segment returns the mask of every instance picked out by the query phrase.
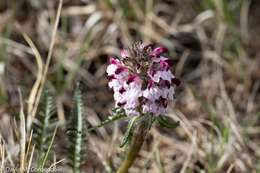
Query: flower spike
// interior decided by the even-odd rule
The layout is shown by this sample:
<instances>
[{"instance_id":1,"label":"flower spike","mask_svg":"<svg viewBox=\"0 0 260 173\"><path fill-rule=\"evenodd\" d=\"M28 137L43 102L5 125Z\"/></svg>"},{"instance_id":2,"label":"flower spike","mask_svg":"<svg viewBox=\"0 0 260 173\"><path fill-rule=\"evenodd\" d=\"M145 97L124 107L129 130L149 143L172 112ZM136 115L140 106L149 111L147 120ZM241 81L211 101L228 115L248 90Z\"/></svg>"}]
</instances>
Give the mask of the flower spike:
<instances>
[{"instance_id":1,"label":"flower spike","mask_svg":"<svg viewBox=\"0 0 260 173\"><path fill-rule=\"evenodd\" d=\"M110 88L112 88L114 92L115 106L123 108L125 111L126 115L139 115L148 113L157 116L162 115L166 113L167 106L169 101L173 100L174 90L174 85L178 86L180 82L172 73L169 68L173 65L171 60L163 55L169 51L164 47L160 46L153 49L150 44L145 44L140 41L135 43L129 48L121 50L121 57L118 59L114 58L110 58L110 63L107 69L108 78L109 82L108 84Z\"/></svg>"}]
</instances>

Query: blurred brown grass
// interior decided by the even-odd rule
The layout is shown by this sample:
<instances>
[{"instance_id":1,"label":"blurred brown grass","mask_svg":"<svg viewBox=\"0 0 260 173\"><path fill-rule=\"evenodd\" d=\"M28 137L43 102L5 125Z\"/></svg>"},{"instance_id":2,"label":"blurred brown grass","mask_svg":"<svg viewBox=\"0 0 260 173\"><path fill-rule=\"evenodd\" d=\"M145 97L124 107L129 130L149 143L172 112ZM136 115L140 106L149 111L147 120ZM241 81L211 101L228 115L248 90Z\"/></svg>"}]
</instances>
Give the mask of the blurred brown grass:
<instances>
[{"instance_id":1,"label":"blurred brown grass","mask_svg":"<svg viewBox=\"0 0 260 173\"><path fill-rule=\"evenodd\" d=\"M107 117L113 105L112 92L108 90L105 72L109 55L118 56L120 48L131 45L134 41L139 40L165 45L175 63L173 71L183 84L176 91L177 100L170 106L169 116L181 122L181 126L175 131L157 128L152 129L138 160L130 172L156 172L160 173L181 172L226 172L243 173L260 171L260 142L259 138L260 132L259 120L260 110L260 35L259 9L260 3L256 0L201 0L146 0L142 1L118 0L64 0L54 46L52 58L45 83L55 95L55 102L60 123L64 125L71 105L71 97L76 81L80 81L83 87L85 109L88 122L92 127ZM37 78L38 65L33 52L21 33L26 34L36 46L43 61L45 63L51 41L58 1L48 0L0 0L0 117L1 141L5 141L5 148L1 144L0 153L8 156L4 163L17 164L18 145L16 124L13 120L19 113L19 97L18 88L21 88L24 104L28 104L29 94ZM90 150L89 157L82 169L88 172L100 172L111 165L117 166L121 162L119 144L124 128L124 122L117 123L100 129L95 133L89 135ZM64 153L62 147L56 150L56 157L62 160ZM57 145L62 145L62 132L58 132Z\"/></svg>"}]
</instances>

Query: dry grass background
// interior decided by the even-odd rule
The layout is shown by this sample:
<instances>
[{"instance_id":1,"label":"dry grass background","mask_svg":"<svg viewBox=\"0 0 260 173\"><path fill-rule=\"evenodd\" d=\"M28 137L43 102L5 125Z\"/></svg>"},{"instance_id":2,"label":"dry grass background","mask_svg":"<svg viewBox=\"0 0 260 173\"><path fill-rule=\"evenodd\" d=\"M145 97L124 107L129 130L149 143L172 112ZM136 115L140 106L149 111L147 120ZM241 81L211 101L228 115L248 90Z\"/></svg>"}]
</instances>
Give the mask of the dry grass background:
<instances>
[{"instance_id":1,"label":"dry grass background","mask_svg":"<svg viewBox=\"0 0 260 173\"><path fill-rule=\"evenodd\" d=\"M181 122L181 126L174 131L155 127L151 132L135 165L130 172L135 173L207 172L212 173L256 173L260 172L260 61L260 19L260 2L256 0L132 0L64 0L60 20L57 26L56 37L52 36L58 2L54 0L0 0L0 127L1 137L0 158L2 173L5 165L21 165L21 159L18 159L21 141L26 136L30 137L30 133L25 134L26 124L22 121L14 121L15 117L21 116L20 107L23 102L25 116L31 115L36 98L33 89L37 84L37 80L42 79L42 73L47 57L51 56L50 65L46 74L46 84L54 95L60 127L57 131L55 157L57 161L64 158L64 135L63 128L68 117L68 113L71 106L71 97L76 81L82 82L85 110L86 116L89 126L93 126L104 120L113 106L112 92L108 90L105 70L107 65L108 55L119 55L120 48L131 45L134 41L142 39L146 42L158 43L166 46L175 63L173 70L183 83L176 91L176 101L170 105L169 116ZM118 122L99 129L89 135L89 156L82 168L87 172L101 172L111 165L118 166L121 161L119 144L124 130L125 122ZM66 166L66 160L62 160L58 165L63 168L63 172L70 172ZM53 40L54 45L52 55L48 55L50 45ZM22 101L19 101L19 89L20 87Z\"/></svg>"}]
</instances>

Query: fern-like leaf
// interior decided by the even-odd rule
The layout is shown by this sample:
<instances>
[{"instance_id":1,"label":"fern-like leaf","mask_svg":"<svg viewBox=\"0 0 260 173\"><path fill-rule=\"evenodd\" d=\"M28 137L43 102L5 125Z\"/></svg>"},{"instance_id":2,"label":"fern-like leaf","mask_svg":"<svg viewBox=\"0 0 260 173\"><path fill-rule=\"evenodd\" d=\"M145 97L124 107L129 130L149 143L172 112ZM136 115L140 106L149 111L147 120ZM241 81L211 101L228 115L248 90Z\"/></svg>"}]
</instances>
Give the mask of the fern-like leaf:
<instances>
[{"instance_id":1,"label":"fern-like leaf","mask_svg":"<svg viewBox=\"0 0 260 173\"><path fill-rule=\"evenodd\" d=\"M70 129L68 134L70 146L69 144L69 164L72 168L73 169L73 173L80 173L80 167L83 162L84 162L86 155L86 137L87 133L86 126L86 122L84 116L83 110L82 95L81 91L78 86L77 86L76 90L74 94L74 101L73 110L70 119L69 129Z\"/></svg>"},{"instance_id":2,"label":"fern-like leaf","mask_svg":"<svg viewBox=\"0 0 260 173\"><path fill-rule=\"evenodd\" d=\"M53 116L54 112L53 96L50 96L49 91L45 89L41 98L39 105L39 109L38 114L35 119L33 125L34 136L34 140L36 144L37 156L37 163L38 167L42 166L43 161L46 156L49 147L51 142L51 140L55 126L55 120Z\"/></svg>"}]
</instances>

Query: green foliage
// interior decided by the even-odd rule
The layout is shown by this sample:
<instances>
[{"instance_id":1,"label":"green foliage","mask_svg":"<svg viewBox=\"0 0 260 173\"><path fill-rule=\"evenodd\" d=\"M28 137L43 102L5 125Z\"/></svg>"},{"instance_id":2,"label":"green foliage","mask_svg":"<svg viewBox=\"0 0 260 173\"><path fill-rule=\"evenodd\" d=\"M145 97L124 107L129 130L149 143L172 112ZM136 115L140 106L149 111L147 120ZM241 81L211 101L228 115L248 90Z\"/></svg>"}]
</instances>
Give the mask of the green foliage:
<instances>
[{"instance_id":1,"label":"green foliage","mask_svg":"<svg viewBox=\"0 0 260 173\"><path fill-rule=\"evenodd\" d=\"M82 95L81 91L78 86L77 86L76 90L74 94L74 101L73 110L70 118L69 127L68 135L69 141L69 154L68 152L69 158L69 164L72 168L73 169L73 173L80 173L80 167L81 165L84 161L86 157L86 152L87 148L86 146L87 132L87 128L86 121L85 121L83 108Z\"/></svg>"},{"instance_id":2,"label":"green foliage","mask_svg":"<svg viewBox=\"0 0 260 173\"><path fill-rule=\"evenodd\" d=\"M133 135L133 133L135 125L139 118L139 116L135 116L129 121L127 129L125 133L121 144L120 143L120 147L124 147L126 144L130 142Z\"/></svg>"},{"instance_id":3,"label":"green foliage","mask_svg":"<svg viewBox=\"0 0 260 173\"><path fill-rule=\"evenodd\" d=\"M126 117L125 111L123 109L119 108L114 108L112 111L112 115L108 116L108 118L100 123L100 124L88 130L90 131L95 130L108 124L120 119Z\"/></svg>"},{"instance_id":4,"label":"green foliage","mask_svg":"<svg viewBox=\"0 0 260 173\"><path fill-rule=\"evenodd\" d=\"M37 158L37 165L41 167L43 163L45 158L47 158L48 153L48 148L50 147L54 129L56 124L53 116L54 114L54 109L53 98L54 97L50 96L48 89L44 90L44 91L39 104L39 110L35 120L33 124L34 138L35 144L36 142Z\"/></svg>"},{"instance_id":5,"label":"green foliage","mask_svg":"<svg viewBox=\"0 0 260 173\"><path fill-rule=\"evenodd\" d=\"M168 128L173 128L173 129L178 127L179 125L179 121L176 122L174 121L169 117L164 115L165 116L160 116L156 117L157 122L161 125L160 126Z\"/></svg>"},{"instance_id":6,"label":"green foliage","mask_svg":"<svg viewBox=\"0 0 260 173\"><path fill-rule=\"evenodd\" d=\"M155 116L154 116L150 114L144 114L140 116L136 116L132 117L128 123L128 125L125 133L121 143L120 147L124 147L125 145L130 143L135 129L137 125L143 122L144 122L144 127L145 131L149 131L156 119Z\"/></svg>"},{"instance_id":7,"label":"green foliage","mask_svg":"<svg viewBox=\"0 0 260 173\"><path fill-rule=\"evenodd\" d=\"M179 122L177 122L173 121L170 117L163 115L165 116L160 116L156 117L152 115L148 114L145 114L141 116L135 116L131 118L129 122L125 133L121 143L120 147L124 147L126 144L130 143L135 129L136 125L142 122L144 122L144 128L147 130L145 131L149 131L155 121L157 121L161 127L171 128L173 129L178 127L179 126Z\"/></svg>"}]
</instances>

